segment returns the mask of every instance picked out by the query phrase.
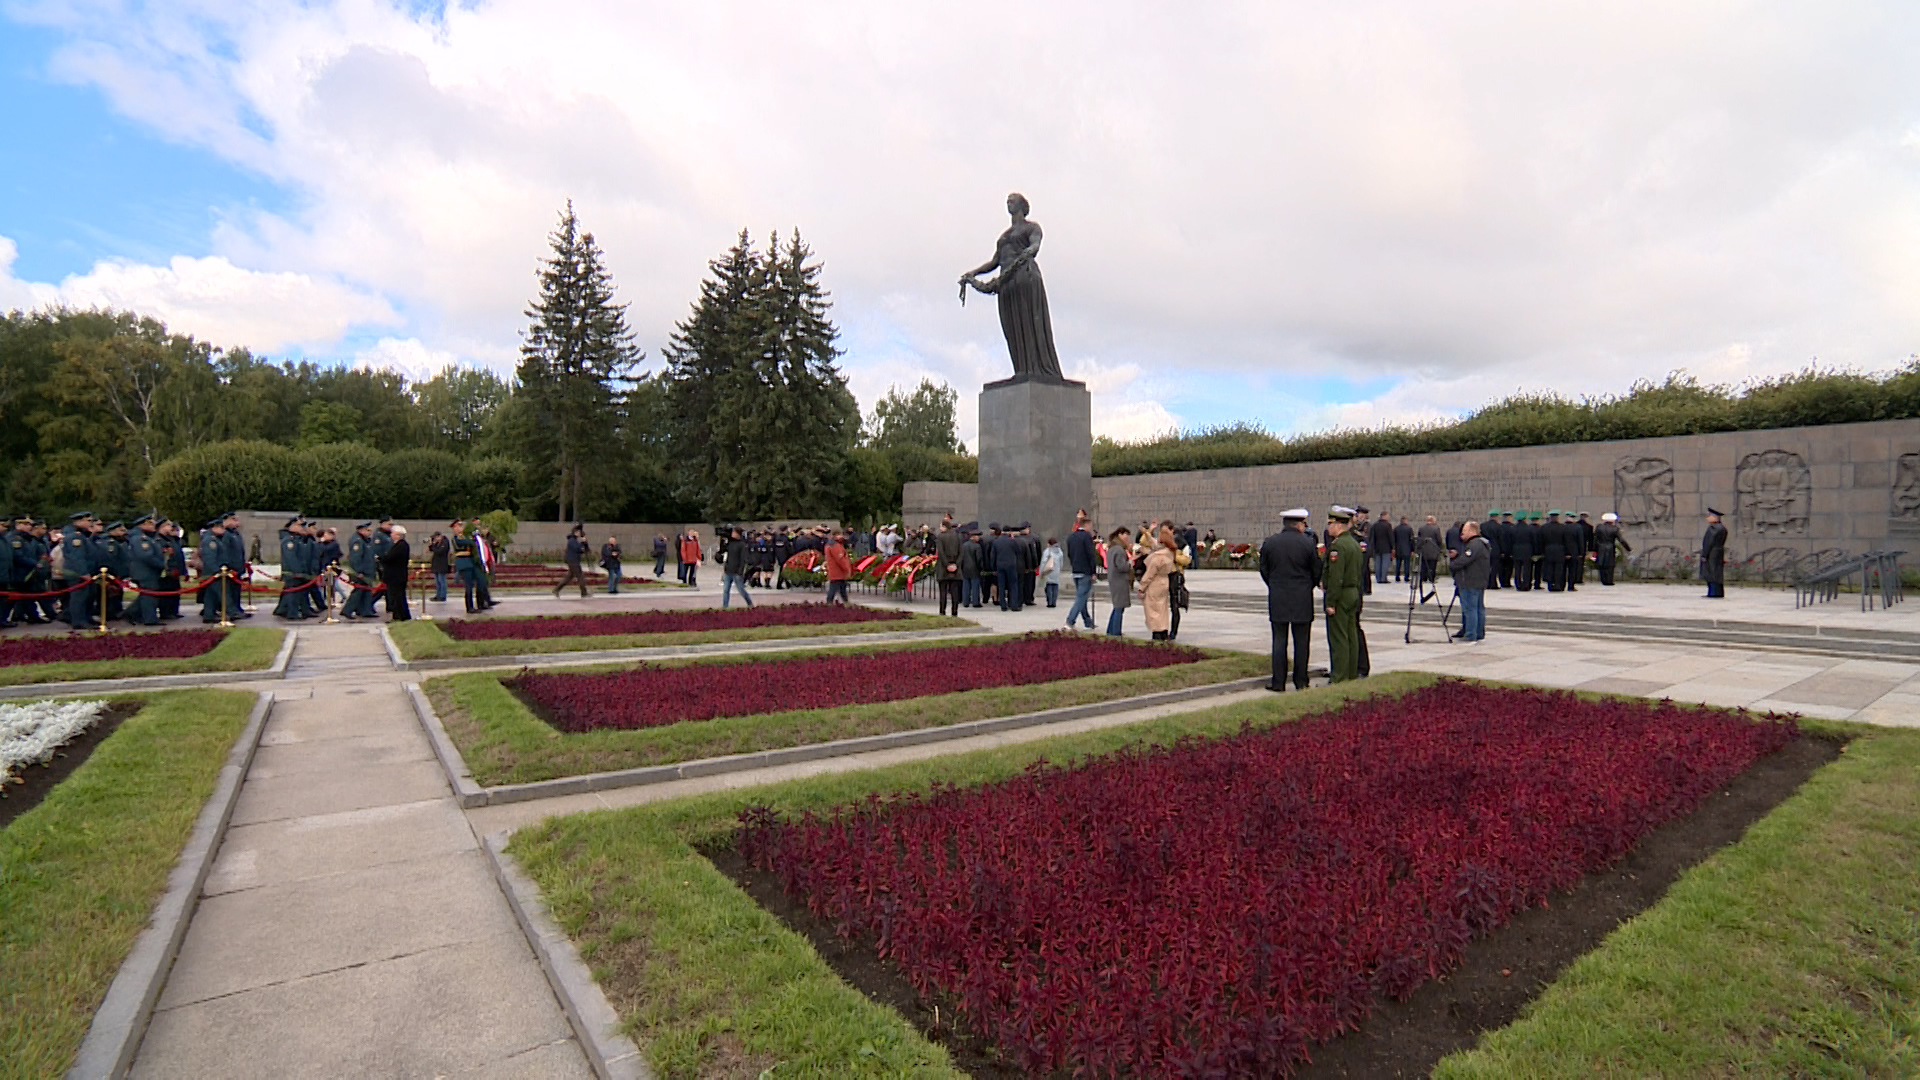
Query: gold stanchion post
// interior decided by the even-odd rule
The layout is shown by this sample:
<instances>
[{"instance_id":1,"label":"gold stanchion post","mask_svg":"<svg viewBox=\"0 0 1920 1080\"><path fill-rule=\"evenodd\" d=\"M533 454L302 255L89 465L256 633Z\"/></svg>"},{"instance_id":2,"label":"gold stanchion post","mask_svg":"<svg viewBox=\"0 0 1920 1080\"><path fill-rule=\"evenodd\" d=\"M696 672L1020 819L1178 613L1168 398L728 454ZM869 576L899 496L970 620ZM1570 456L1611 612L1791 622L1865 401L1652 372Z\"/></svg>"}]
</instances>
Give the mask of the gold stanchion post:
<instances>
[{"instance_id":1,"label":"gold stanchion post","mask_svg":"<svg viewBox=\"0 0 1920 1080\"><path fill-rule=\"evenodd\" d=\"M100 582L99 608L97 613L98 621L98 632L104 636L112 632L108 624L108 592L111 579L111 572L105 567L96 572Z\"/></svg>"},{"instance_id":2,"label":"gold stanchion post","mask_svg":"<svg viewBox=\"0 0 1920 1080\"><path fill-rule=\"evenodd\" d=\"M220 590L221 621L219 625L223 627L230 627L234 625L230 616L230 595L224 586L232 581L232 570L222 567L219 572L216 579L216 585Z\"/></svg>"},{"instance_id":3,"label":"gold stanchion post","mask_svg":"<svg viewBox=\"0 0 1920 1080\"><path fill-rule=\"evenodd\" d=\"M418 618L424 621L434 621L434 616L429 613L427 608L428 600L428 578L421 578L421 589L420 614Z\"/></svg>"},{"instance_id":4,"label":"gold stanchion post","mask_svg":"<svg viewBox=\"0 0 1920 1080\"><path fill-rule=\"evenodd\" d=\"M332 624L340 621L334 614L333 600L337 585L338 571L336 567L328 566L322 579L324 584L326 614L322 624Z\"/></svg>"}]
</instances>

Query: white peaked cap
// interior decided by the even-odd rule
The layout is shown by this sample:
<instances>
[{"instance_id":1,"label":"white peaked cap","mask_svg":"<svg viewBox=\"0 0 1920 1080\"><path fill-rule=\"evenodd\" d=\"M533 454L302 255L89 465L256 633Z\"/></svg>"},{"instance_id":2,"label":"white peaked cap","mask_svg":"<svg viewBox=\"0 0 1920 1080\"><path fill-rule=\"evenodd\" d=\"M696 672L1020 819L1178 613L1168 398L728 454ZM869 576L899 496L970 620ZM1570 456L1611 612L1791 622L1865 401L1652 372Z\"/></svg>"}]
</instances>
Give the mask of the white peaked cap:
<instances>
[{"instance_id":1,"label":"white peaked cap","mask_svg":"<svg viewBox=\"0 0 1920 1080\"><path fill-rule=\"evenodd\" d=\"M1282 512L1281 517L1284 520L1304 520L1311 516L1308 509L1304 508L1294 508Z\"/></svg>"},{"instance_id":2,"label":"white peaked cap","mask_svg":"<svg viewBox=\"0 0 1920 1080\"><path fill-rule=\"evenodd\" d=\"M1611 522L1618 521L1620 517L1615 513L1609 512L1602 515L1602 521Z\"/></svg>"}]
</instances>

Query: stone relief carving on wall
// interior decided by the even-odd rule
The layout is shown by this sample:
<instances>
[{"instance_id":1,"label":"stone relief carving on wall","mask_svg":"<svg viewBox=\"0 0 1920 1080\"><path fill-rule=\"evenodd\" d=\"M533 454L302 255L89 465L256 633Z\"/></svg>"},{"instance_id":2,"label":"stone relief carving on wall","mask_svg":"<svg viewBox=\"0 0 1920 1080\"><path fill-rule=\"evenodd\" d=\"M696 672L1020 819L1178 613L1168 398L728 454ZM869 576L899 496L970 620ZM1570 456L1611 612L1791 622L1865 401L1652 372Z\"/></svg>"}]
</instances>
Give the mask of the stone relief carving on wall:
<instances>
[{"instance_id":1,"label":"stone relief carving on wall","mask_svg":"<svg viewBox=\"0 0 1920 1080\"><path fill-rule=\"evenodd\" d=\"M1738 464L1735 476L1737 497L1736 526L1743 531L1766 536L1806 535L1809 523L1811 495L1811 473L1800 454L1782 450L1770 450L1745 456Z\"/></svg>"},{"instance_id":2,"label":"stone relief carving on wall","mask_svg":"<svg viewBox=\"0 0 1920 1080\"><path fill-rule=\"evenodd\" d=\"M1614 469L1614 512L1618 514L1622 525L1651 530L1664 534L1670 533L1673 523L1673 467L1668 459L1656 457L1627 457L1616 461Z\"/></svg>"},{"instance_id":3,"label":"stone relief carving on wall","mask_svg":"<svg viewBox=\"0 0 1920 1080\"><path fill-rule=\"evenodd\" d=\"M1920 453L1902 454L1897 460L1893 481L1891 517L1899 521L1920 523Z\"/></svg>"}]
</instances>

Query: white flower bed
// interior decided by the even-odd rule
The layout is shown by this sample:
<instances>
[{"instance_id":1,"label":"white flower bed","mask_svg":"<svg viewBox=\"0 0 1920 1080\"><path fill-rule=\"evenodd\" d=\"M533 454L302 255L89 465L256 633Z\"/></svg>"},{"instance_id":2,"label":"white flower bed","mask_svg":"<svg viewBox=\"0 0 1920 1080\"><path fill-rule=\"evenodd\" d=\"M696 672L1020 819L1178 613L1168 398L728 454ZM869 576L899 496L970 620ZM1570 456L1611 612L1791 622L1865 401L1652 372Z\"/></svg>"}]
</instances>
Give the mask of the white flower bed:
<instances>
[{"instance_id":1,"label":"white flower bed","mask_svg":"<svg viewBox=\"0 0 1920 1080\"><path fill-rule=\"evenodd\" d=\"M79 736L95 723L106 709L106 701L43 701L22 705L0 705L0 785L14 781L23 766L48 761L59 747Z\"/></svg>"}]
</instances>

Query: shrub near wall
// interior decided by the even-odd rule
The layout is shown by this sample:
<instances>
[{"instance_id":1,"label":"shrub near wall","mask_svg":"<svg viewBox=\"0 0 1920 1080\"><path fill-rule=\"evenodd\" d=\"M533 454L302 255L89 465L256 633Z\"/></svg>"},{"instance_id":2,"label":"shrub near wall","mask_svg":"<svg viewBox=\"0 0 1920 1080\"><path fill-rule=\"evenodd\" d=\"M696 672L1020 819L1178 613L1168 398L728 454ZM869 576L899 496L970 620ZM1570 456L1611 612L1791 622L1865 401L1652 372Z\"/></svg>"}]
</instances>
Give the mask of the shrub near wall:
<instances>
[{"instance_id":1,"label":"shrub near wall","mask_svg":"<svg viewBox=\"0 0 1920 1080\"><path fill-rule=\"evenodd\" d=\"M155 468L147 486L146 497L165 514L193 528L215 515L234 509L281 509L328 517L367 517L382 514L403 518L435 519L509 504L518 476L518 465L505 458L484 458L468 461L444 451L415 449L384 453L360 443L337 443L296 450L269 442L237 441L206 445L174 456Z\"/></svg>"}]
</instances>

